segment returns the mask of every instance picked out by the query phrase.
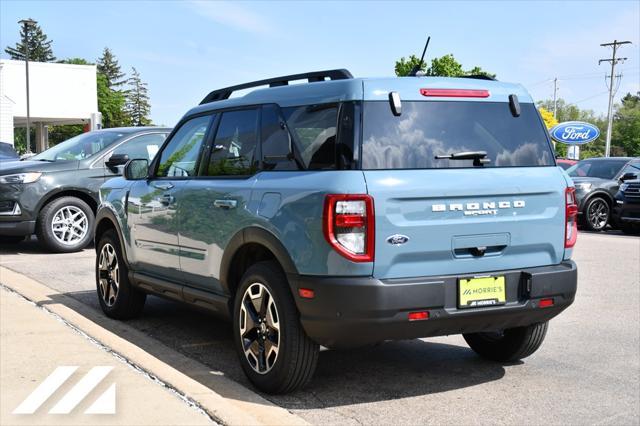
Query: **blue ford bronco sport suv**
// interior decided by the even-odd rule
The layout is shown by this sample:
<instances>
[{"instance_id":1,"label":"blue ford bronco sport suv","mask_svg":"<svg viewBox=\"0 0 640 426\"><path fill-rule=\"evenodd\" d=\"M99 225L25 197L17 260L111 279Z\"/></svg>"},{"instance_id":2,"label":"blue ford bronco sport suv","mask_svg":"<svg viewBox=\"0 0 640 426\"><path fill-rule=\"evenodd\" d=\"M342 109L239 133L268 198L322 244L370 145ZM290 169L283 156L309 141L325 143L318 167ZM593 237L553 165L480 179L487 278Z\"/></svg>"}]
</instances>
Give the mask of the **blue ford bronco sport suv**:
<instances>
[{"instance_id":1,"label":"blue ford bronco sport suv","mask_svg":"<svg viewBox=\"0 0 640 426\"><path fill-rule=\"evenodd\" d=\"M96 281L100 304L107 316L124 319L140 314L147 294L154 294L206 308L231 320L241 366L254 385L265 392L284 393L307 384L316 368L320 345L331 348L353 347L387 340L461 334L478 355L501 363L527 357L539 348L546 334L548 321L574 302L578 272L570 256L577 237L575 192L571 180L556 164L546 129L531 99L522 86L483 79L418 77L359 79L343 69L286 76L215 90L181 119L152 162L132 159L125 167L124 177L112 179L101 187L101 203L96 220ZM233 91L257 88L244 96L231 98ZM288 85L293 80L307 80L302 84Z\"/></svg>"}]
</instances>

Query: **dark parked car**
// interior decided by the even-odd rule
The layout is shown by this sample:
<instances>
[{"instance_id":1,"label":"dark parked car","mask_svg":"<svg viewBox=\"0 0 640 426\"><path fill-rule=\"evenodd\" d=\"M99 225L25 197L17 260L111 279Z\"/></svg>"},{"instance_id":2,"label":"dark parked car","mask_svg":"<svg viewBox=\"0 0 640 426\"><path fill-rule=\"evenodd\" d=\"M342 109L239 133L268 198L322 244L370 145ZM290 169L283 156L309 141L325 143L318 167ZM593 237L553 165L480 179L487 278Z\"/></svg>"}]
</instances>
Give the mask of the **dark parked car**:
<instances>
[{"instance_id":1,"label":"dark parked car","mask_svg":"<svg viewBox=\"0 0 640 426\"><path fill-rule=\"evenodd\" d=\"M615 203L612 216L612 222L625 233L632 234L640 234L640 179L635 180L628 180L621 184L618 192L615 197Z\"/></svg>"},{"instance_id":2,"label":"dark parked car","mask_svg":"<svg viewBox=\"0 0 640 426\"><path fill-rule=\"evenodd\" d=\"M0 142L0 162L9 161L14 161L18 159L19 159L19 157L14 148L11 144L3 142Z\"/></svg>"},{"instance_id":3,"label":"dark parked car","mask_svg":"<svg viewBox=\"0 0 640 426\"><path fill-rule=\"evenodd\" d=\"M637 178L640 174L640 158L610 157L606 158L592 158L581 161L566 171L575 183L577 200L578 199L580 224L587 229L593 231L601 231L605 229L610 220L611 211L614 204L614 197L623 181Z\"/></svg>"},{"instance_id":4,"label":"dark parked car","mask_svg":"<svg viewBox=\"0 0 640 426\"><path fill-rule=\"evenodd\" d=\"M122 166L131 158L144 158L150 161L164 141L170 130L165 128L139 127L106 129L82 134L61 143L25 161L10 161L0 163L0 241L4 243L18 242L35 233L40 241L54 252L70 252L82 249L92 240L95 213L99 200L98 189L107 180L121 173Z\"/></svg>"}]
</instances>

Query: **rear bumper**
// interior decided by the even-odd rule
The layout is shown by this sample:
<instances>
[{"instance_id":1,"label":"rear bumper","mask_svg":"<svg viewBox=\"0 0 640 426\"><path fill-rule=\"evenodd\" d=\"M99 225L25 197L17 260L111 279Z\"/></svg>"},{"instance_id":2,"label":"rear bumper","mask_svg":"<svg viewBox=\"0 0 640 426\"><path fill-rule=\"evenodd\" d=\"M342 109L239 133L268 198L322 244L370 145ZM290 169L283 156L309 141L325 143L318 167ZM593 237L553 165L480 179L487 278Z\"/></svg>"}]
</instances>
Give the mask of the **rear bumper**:
<instances>
[{"instance_id":1,"label":"rear bumper","mask_svg":"<svg viewBox=\"0 0 640 426\"><path fill-rule=\"evenodd\" d=\"M32 235L35 231L35 221L0 221L0 236L27 236Z\"/></svg>"},{"instance_id":2,"label":"rear bumper","mask_svg":"<svg viewBox=\"0 0 640 426\"><path fill-rule=\"evenodd\" d=\"M577 287L577 269L574 261L565 261L558 265L518 270L496 271L490 275L505 275L507 303L501 306L464 309L457 309L457 296L458 278L471 275L411 278L407 279L381 280L369 277L358 277L330 278L293 275L288 278L294 291L303 326L307 334L319 344L329 347L349 347L360 346L385 340L392 340L497 330L528 325L548 320L559 314L573 302ZM429 319L409 322L407 318L409 312L429 310ZM312 300L298 297L298 288L314 289L315 296ZM553 298L554 306L539 309L538 301L542 298Z\"/></svg>"}]
</instances>

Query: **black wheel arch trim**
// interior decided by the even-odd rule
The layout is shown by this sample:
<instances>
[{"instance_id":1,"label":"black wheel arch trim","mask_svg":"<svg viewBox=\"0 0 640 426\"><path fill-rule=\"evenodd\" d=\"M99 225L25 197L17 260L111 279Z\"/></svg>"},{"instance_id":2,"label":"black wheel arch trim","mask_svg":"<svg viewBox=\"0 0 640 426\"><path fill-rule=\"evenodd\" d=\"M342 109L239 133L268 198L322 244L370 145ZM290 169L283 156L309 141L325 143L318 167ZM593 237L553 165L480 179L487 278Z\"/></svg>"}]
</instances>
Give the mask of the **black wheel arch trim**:
<instances>
[{"instance_id":1,"label":"black wheel arch trim","mask_svg":"<svg viewBox=\"0 0 640 426\"><path fill-rule=\"evenodd\" d=\"M261 227L253 226L237 232L230 240L225 250L221 261L220 272L220 283L227 293L231 295L230 288L229 277L231 273L231 265L235 255L242 247L248 244L258 244L263 246L273 254L283 269L286 275L299 273L288 251L273 233Z\"/></svg>"},{"instance_id":2,"label":"black wheel arch trim","mask_svg":"<svg viewBox=\"0 0 640 426\"><path fill-rule=\"evenodd\" d=\"M587 195L583 201L582 204L581 212L585 212L584 211L589 203L593 198L603 198L608 204L610 208L614 205L614 200L610 193L604 190L598 189Z\"/></svg>"},{"instance_id":3,"label":"black wheel arch trim","mask_svg":"<svg viewBox=\"0 0 640 426\"><path fill-rule=\"evenodd\" d=\"M62 187L56 188L51 191L47 192L45 196L43 196L36 206L34 213L35 217L37 217L44 206L50 203L52 200L66 196L73 197L74 197L73 193L78 193L82 194L87 197L92 199L97 207L100 203L96 196L93 192L89 191L84 188L76 187L66 187ZM69 193L67 196L65 193ZM82 198L76 197L82 200ZM92 207L91 205L88 207Z\"/></svg>"},{"instance_id":4,"label":"black wheel arch trim","mask_svg":"<svg viewBox=\"0 0 640 426\"><path fill-rule=\"evenodd\" d=\"M124 242L124 238L115 213L110 209L106 207L98 208L95 219L93 232L94 246L97 254L98 250L98 246L99 242L96 234L99 224L105 220L108 220L117 233L120 247L121 248L122 256L128 268L130 268L129 260L128 260L126 248Z\"/></svg>"}]
</instances>

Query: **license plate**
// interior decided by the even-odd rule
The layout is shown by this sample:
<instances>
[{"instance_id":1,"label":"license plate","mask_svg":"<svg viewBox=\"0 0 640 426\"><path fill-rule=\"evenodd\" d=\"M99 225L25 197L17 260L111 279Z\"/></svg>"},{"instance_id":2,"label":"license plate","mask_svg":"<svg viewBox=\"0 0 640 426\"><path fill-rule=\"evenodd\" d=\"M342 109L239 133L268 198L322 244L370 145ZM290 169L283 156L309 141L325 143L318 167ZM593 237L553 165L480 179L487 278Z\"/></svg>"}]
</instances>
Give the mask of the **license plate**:
<instances>
[{"instance_id":1,"label":"license plate","mask_svg":"<svg viewBox=\"0 0 640 426\"><path fill-rule=\"evenodd\" d=\"M506 303L505 276L493 276L491 277L486 277L463 279L459 279L459 308L467 308L500 305Z\"/></svg>"}]
</instances>

